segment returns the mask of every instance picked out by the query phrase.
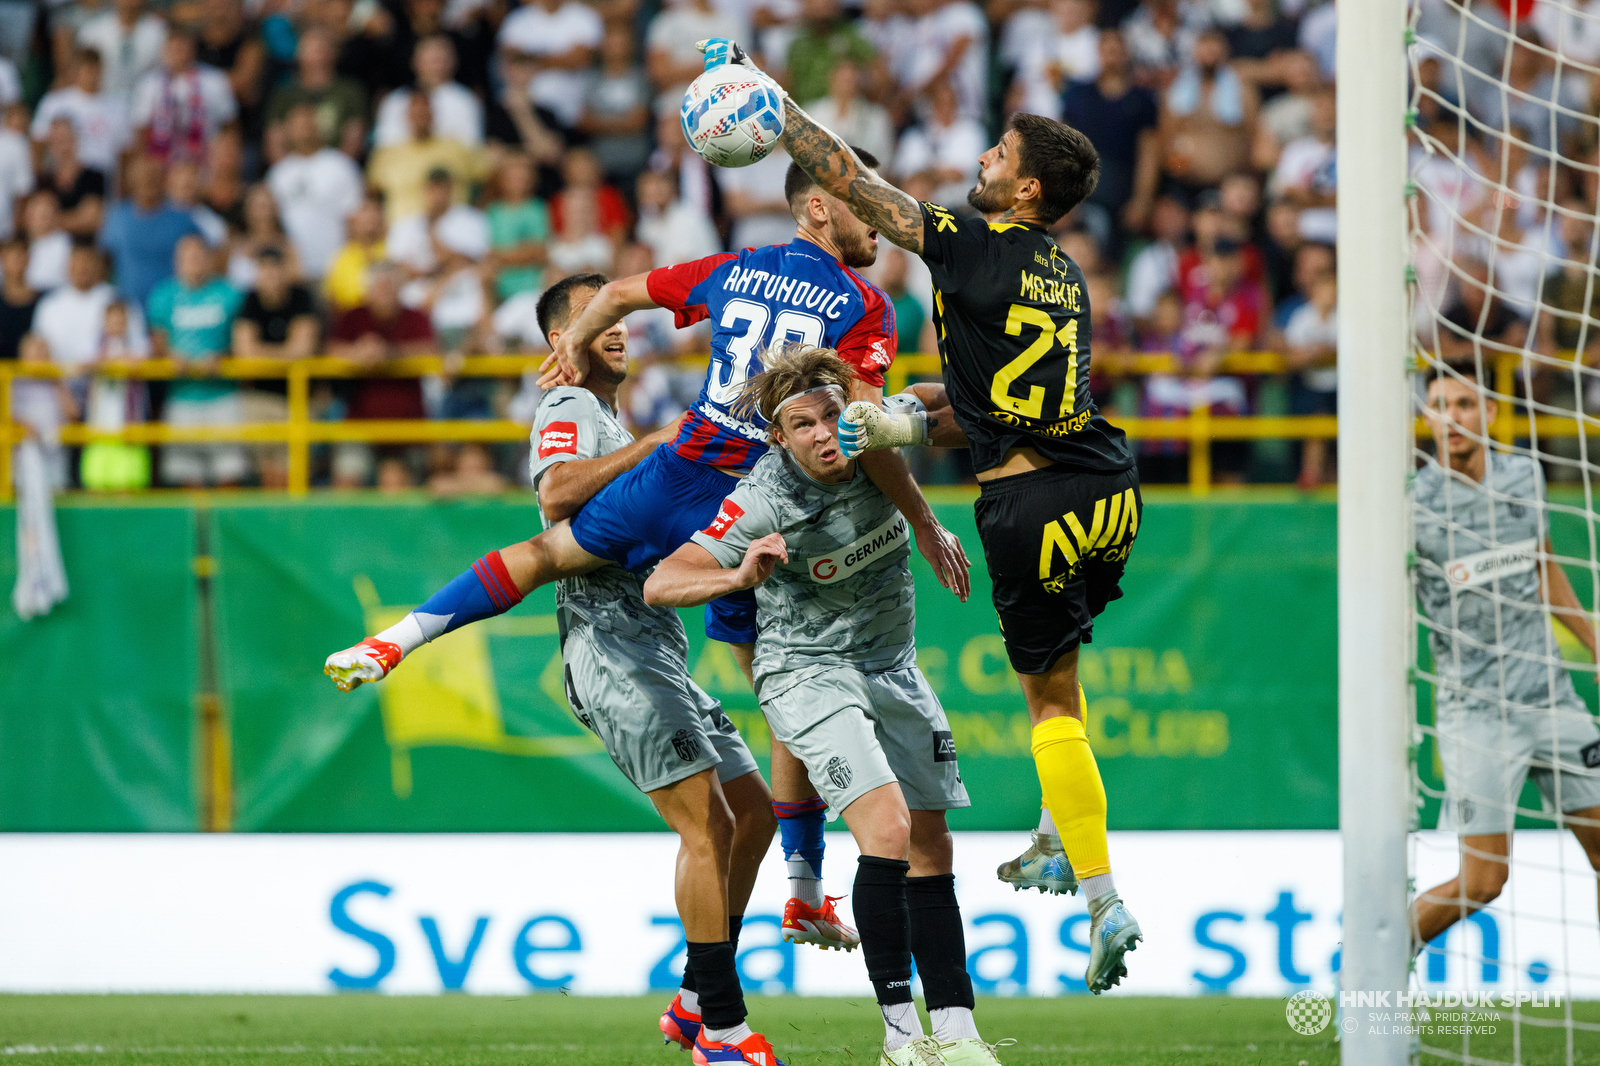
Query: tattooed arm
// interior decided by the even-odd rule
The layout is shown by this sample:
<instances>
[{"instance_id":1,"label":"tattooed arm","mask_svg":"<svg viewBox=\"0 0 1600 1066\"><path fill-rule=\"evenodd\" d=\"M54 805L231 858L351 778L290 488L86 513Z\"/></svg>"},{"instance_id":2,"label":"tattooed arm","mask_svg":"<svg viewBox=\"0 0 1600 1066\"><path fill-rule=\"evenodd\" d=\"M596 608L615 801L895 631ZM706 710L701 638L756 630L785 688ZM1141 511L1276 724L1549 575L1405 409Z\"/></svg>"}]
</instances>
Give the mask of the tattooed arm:
<instances>
[{"instance_id":1,"label":"tattooed arm","mask_svg":"<svg viewBox=\"0 0 1600 1066\"><path fill-rule=\"evenodd\" d=\"M912 197L883 180L877 173L863 164L850 147L804 112L792 99L785 98L785 126L782 140L793 161L826 191L847 204L855 215L895 244L918 255L924 250L924 222L921 208Z\"/></svg>"}]
</instances>

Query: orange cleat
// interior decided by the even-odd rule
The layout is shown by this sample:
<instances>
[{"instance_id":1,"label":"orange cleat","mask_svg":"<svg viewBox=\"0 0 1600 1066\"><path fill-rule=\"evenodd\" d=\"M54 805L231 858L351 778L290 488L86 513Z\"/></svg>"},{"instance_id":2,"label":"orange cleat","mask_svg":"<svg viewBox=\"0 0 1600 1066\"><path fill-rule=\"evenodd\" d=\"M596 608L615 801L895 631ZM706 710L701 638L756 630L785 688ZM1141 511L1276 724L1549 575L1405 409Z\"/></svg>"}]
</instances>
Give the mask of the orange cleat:
<instances>
[{"instance_id":1,"label":"orange cleat","mask_svg":"<svg viewBox=\"0 0 1600 1066\"><path fill-rule=\"evenodd\" d=\"M843 923L835 911L834 902L842 897L826 897L821 908L814 908L797 898L790 898L786 904L781 930L782 939L790 942L815 944L825 949L851 951L860 945L860 937L855 929Z\"/></svg>"}]
</instances>

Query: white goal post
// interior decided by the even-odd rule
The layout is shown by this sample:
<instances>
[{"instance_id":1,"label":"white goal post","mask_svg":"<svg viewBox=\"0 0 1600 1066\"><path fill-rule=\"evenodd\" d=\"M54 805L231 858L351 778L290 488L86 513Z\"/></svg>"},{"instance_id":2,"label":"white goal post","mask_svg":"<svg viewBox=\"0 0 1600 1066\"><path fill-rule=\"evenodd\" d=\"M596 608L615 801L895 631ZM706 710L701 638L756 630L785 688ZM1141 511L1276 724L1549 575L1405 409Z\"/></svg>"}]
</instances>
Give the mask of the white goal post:
<instances>
[{"instance_id":1,"label":"white goal post","mask_svg":"<svg viewBox=\"0 0 1600 1066\"><path fill-rule=\"evenodd\" d=\"M1408 988L1407 840L1412 798L1408 753L1411 724L1408 550L1407 476L1411 463L1410 335L1406 294L1406 4L1401 0L1338 0L1337 55L1338 232L1338 571L1340 822L1343 845L1343 940L1339 985L1343 990L1394 991ZM1341 1037L1344 1066L1400 1066L1408 1060L1408 1038L1363 1025Z\"/></svg>"}]
</instances>

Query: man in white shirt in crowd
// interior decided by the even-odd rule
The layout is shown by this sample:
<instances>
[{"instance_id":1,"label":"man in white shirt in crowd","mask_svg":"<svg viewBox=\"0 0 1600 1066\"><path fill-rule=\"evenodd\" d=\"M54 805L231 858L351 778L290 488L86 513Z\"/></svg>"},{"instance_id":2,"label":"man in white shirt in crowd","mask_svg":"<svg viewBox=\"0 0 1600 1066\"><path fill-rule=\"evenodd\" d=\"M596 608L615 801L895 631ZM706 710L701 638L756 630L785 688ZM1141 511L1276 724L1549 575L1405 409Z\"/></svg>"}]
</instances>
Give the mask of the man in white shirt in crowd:
<instances>
[{"instance_id":1,"label":"man in white shirt in crowd","mask_svg":"<svg viewBox=\"0 0 1600 1066\"><path fill-rule=\"evenodd\" d=\"M915 18L913 33L917 45L908 57L907 68L901 79L901 88L914 96L920 96L938 79L946 77L951 79L963 117L981 120L985 116L988 70L988 22L981 9L969 0L910 0L909 9Z\"/></svg>"},{"instance_id":2,"label":"man in white shirt in crowd","mask_svg":"<svg viewBox=\"0 0 1600 1066\"><path fill-rule=\"evenodd\" d=\"M730 246L737 249L787 243L794 238L795 221L784 193L790 157L781 147L776 147L762 160L741 168L719 170L717 174L727 212L734 220Z\"/></svg>"},{"instance_id":3,"label":"man in white shirt in crowd","mask_svg":"<svg viewBox=\"0 0 1600 1066\"><path fill-rule=\"evenodd\" d=\"M709 215L679 197L676 178L670 173L646 171L639 176L637 187L639 214L636 238L651 249L655 264L672 265L704 258L722 250L719 236Z\"/></svg>"},{"instance_id":4,"label":"man in white shirt in crowd","mask_svg":"<svg viewBox=\"0 0 1600 1066\"><path fill-rule=\"evenodd\" d=\"M604 34L604 21L593 7L578 0L531 0L507 16L499 31L496 43L502 52L520 53L534 61L539 69L528 86L533 102L550 110L564 127L571 129L580 118L587 74Z\"/></svg>"},{"instance_id":5,"label":"man in white shirt in crowd","mask_svg":"<svg viewBox=\"0 0 1600 1066\"><path fill-rule=\"evenodd\" d=\"M134 88L130 110L130 124L142 139L146 151L162 161L186 159L203 163L208 146L220 128L236 120L238 111L230 80L224 72L196 61L196 39L187 33L174 32L164 42L160 66L142 76Z\"/></svg>"},{"instance_id":6,"label":"man in white shirt in crowd","mask_svg":"<svg viewBox=\"0 0 1600 1066\"><path fill-rule=\"evenodd\" d=\"M101 171L109 178L114 175L119 157L129 139L125 103L102 92L102 63L99 53L90 47L76 50L70 83L47 94L39 101L29 133L35 142L44 143L54 120L65 116L71 123L77 138L78 158L84 166Z\"/></svg>"},{"instance_id":7,"label":"man in white shirt in crowd","mask_svg":"<svg viewBox=\"0 0 1600 1066\"><path fill-rule=\"evenodd\" d=\"M877 156L884 170L896 172L893 161L894 147L893 125L885 108L861 97L861 70L854 62L843 58L834 67L829 78L829 95L820 100L808 102L803 105L809 114L821 125L832 131L848 144Z\"/></svg>"},{"instance_id":8,"label":"man in white shirt in crowd","mask_svg":"<svg viewBox=\"0 0 1600 1066\"><path fill-rule=\"evenodd\" d=\"M18 203L35 188L32 147L27 137L4 125L0 125L0 239L10 238L14 231L14 217Z\"/></svg>"},{"instance_id":9,"label":"man in white shirt in crowd","mask_svg":"<svg viewBox=\"0 0 1600 1066\"><path fill-rule=\"evenodd\" d=\"M713 38L740 39L749 37L745 27L706 0L668 0L651 21L646 40L648 73L653 87L665 97L676 97L703 71L704 57L696 46L697 42Z\"/></svg>"},{"instance_id":10,"label":"man in white shirt in crowd","mask_svg":"<svg viewBox=\"0 0 1600 1066\"><path fill-rule=\"evenodd\" d=\"M68 279L68 267L72 246L72 238L61 225L58 198L51 189L41 189L30 196L24 209L23 228L29 243L29 259L25 277L28 287L39 293L47 293L65 284Z\"/></svg>"},{"instance_id":11,"label":"man in white shirt in crowd","mask_svg":"<svg viewBox=\"0 0 1600 1066\"><path fill-rule=\"evenodd\" d=\"M168 30L165 21L158 16L145 11L144 0L115 0L112 9L84 24L78 34L78 45L96 50L102 61L101 91L113 100L127 101L138 79L159 66Z\"/></svg>"},{"instance_id":12,"label":"man in white shirt in crowd","mask_svg":"<svg viewBox=\"0 0 1600 1066\"><path fill-rule=\"evenodd\" d=\"M305 102L290 109L284 122L288 153L266 173L266 183L278 205L285 230L296 250L306 279L315 282L324 277L331 262L345 242L348 219L362 203L364 183L360 170L348 156L324 143L314 105Z\"/></svg>"},{"instance_id":13,"label":"man in white shirt in crowd","mask_svg":"<svg viewBox=\"0 0 1600 1066\"><path fill-rule=\"evenodd\" d=\"M895 156L897 172L904 178L929 172L935 184L934 201L950 206L965 205L967 193L978 176L979 158L988 150L991 140L980 122L961 113L956 92L949 79L941 79L932 86L929 96L929 113L922 122L909 128L902 137Z\"/></svg>"},{"instance_id":14,"label":"man in white shirt in crowd","mask_svg":"<svg viewBox=\"0 0 1600 1066\"><path fill-rule=\"evenodd\" d=\"M1171 196L1162 196L1155 201L1151 216L1152 230L1155 238L1135 255L1129 267L1126 291L1126 307L1141 328L1147 328L1155 311L1157 302L1163 294L1174 289L1178 282L1180 250L1185 246L1189 227L1189 212L1182 202Z\"/></svg>"},{"instance_id":15,"label":"man in white shirt in crowd","mask_svg":"<svg viewBox=\"0 0 1600 1066\"><path fill-rule=\"evenodd\" d=\"M94 361L99 355L106 307L118 298L112 286L102 281L104 266L102 254L91 242L73 244L69 258L67 283L44 296L36 309L33 328L49 344L52 361L67 367L80 368ZM129 306L130 323L142 330L142 318L137 309Z\"/></svg>"},{"instance_id":16,"label":"man in white shirt in crowd","mask_svg":"<svg viewBox=\"0 0 1600 1066\"><path fill-rule=\"evenodd\" d=\"M485 318L486 310L482 281L477 266L490 250L490 235L486 214L465 204L452 204L452 180L449 172L438 168L427 176L424 211L398 219L390 228L386 244L389 259L400 265L410 281L401 293L404 305L428 312L444 349L459 350L468 336Z\"/></svg>"},{"instance_id":17,"label":"man in white shirt in crowd","mask_svg":"<svg viewBox=\"0 0 1600 1066\"><path fill-rule=\"evenodd\" d=\"M447 36L440 34L422 38L415 47L412 65L417 81L416 89L403 88L394 90L384 98L377 111L374 138L376 146L399 144L410 139L411 131L408 116L409 99L414 91L426 91L433 106L435 132L470 146L482 146L484 139L484 117L482 104L470 90L453 80L457 66L457 56L454 44Z\"/></svg>"}]
</instances>

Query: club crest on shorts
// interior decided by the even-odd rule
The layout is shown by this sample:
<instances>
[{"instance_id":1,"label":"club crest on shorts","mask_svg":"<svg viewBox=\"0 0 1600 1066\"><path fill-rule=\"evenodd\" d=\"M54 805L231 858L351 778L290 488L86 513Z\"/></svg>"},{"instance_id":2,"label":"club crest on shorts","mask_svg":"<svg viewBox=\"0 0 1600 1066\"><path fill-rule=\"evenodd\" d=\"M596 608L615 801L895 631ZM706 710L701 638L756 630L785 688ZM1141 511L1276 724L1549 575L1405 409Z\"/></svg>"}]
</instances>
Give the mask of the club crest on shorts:
<instances>
[{"instance_id":1,"label":"club crest on shorts","mask_svg":"<svg viewBox=\"0 0 1600 1066\"><path fill-rule=\"evenodd\" d=\"M825 767L825 771L833 784L840 790L848 789L853 777L852 771L848 763L843 757L835 756L828 761Z\"/></svg>"},{"instance_id":2,"label":"club crest on shorts","mask_svg":"<svg viewBox=\"0 0 1600 1066\"><path fill-rule=\"evenodd\" d=\"M697 737L689 730L685 728L677 731L670 740L680 759L685 762L690 762L696 759L700 754L700 745Z\"/></svg>"}]
</instances>

